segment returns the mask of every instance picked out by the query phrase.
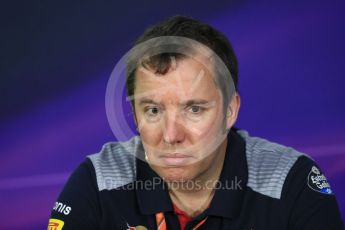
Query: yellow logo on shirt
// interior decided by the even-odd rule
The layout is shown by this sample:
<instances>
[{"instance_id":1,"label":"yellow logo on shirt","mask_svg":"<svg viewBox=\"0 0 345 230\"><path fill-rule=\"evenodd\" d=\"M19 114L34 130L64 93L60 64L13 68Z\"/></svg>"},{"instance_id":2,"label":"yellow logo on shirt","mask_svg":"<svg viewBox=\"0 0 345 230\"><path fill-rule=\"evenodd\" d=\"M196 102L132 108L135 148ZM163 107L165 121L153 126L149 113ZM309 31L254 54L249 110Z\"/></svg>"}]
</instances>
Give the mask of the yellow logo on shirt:
<instances>
[{"instance_id":1,"label":"yellow logo on shirt","mask_svg":"<svg viewBox=\"0 0 345 230\"><path fill-rule=\"evenodd\" d=\"M141 225L134 227L129 226L127 222L127 229L125 230L148 230L146 227Z\"/></svg>"},{"instance_id":2,"label":"yellow logo on shirt","mask_svg":"<svg viewBox=\"0 0 345 230\"><path fill-rule=\"evenodd\" d=\"M46 230L62 230L62 229L64 225L64 221L62 221L57 219L53 219L53 218L49 220L48 229Z\"/></svg>"}]
</instances>

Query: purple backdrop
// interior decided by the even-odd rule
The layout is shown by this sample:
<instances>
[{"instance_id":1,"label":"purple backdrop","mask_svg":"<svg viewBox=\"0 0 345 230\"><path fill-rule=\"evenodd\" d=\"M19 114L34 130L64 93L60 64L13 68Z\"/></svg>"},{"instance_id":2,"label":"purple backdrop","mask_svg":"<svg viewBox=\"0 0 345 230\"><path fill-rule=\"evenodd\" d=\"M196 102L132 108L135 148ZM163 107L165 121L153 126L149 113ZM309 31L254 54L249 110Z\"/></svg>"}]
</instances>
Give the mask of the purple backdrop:
<instances>
[{"instance_id":1,"label":"purple backdrop","mask_svg":"<svg viewBox=\"0 0 345 230\"><path fill-rule=\"evenodd\" d=\"M98 151L104 142L115 140L106 119L104 101L106 83L117 60L130 48L134 39L147 26L165 17L176 14L187 14L210 23L225 33L230 39L238 56L240 68L240 93L242 97L242 106L237 127L246 129L253 135L259 136L290 146L307 153L315 159L327 175L341 207L342 215L345 220L345 188L344 184L345 170L345 23L345 2L341 0L328 1L290 1L285 3L281 1L236 1L232 3L220 2L215 5L201 1L197 5L180 1L165 4L154 0L150 4L136 3L136 9L131 8L133 2L121 3L100 3L96 5L91 1L85 1L82 6L75 3L27 3L7 5L1 8L1 19L6 22L2 35L6 42L1 44L1 81L0 160L0 205L2 209L0 220L0 229L46 229L49 213L68 176L87 155Z\"/></svg>"}]
</instances>

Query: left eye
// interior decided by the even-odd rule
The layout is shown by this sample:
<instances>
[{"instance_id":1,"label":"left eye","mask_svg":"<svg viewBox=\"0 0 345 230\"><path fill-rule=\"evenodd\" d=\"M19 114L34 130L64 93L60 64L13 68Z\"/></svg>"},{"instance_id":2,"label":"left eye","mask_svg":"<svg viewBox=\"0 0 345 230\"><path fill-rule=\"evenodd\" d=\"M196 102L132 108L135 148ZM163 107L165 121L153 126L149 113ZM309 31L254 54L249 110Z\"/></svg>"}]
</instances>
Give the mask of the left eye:
<instances>
[{"instance_id":1,"label":"left eye","mask_svg":"<svg viewBox=\"0 0 345 230\"><path fill-rule=\"evenodd\" d=\"M199 106L193 105L194 106L190 106L189 111L192 113L196 114L201 112L202 110L203 109Z\"/></svg>"}]
</instances>

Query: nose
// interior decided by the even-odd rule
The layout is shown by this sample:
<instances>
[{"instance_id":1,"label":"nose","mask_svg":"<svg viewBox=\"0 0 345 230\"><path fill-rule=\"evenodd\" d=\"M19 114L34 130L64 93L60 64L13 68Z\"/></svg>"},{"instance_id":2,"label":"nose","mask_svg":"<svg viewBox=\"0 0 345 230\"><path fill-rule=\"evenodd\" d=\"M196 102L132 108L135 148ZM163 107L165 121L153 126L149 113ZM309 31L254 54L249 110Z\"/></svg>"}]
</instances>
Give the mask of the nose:
<instances>
[{"instance_id":1,"label":"nose","mask_svg":"<svg viewBox=\"0 0 345 230\"><path fill-rule=\"evenodd\" d=\"M176 112L172 113L166 113L165 119L163 127L163 139L165 143L170 145L177 144L183 142L185 135L184 130L184 126L181 120Z\"/></svg>"}]
</instances>

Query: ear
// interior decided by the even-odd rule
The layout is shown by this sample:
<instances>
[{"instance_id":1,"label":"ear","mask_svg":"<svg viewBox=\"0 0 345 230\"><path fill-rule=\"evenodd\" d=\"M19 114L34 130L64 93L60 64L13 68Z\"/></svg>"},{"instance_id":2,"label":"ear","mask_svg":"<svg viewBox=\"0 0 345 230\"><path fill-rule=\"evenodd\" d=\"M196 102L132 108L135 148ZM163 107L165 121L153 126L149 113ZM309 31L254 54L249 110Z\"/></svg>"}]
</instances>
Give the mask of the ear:
<instances>
[{"instance_id":1,"label":"ear","mask_svg":"<svg viewBox=\"0 0 345 230\"><path fill-rule=\"evenodd\" d=\"M240 107L241 101L240 96L237 91L235 93L232 97L228 106L226 116L226 128L230 130L235 123L236 122Z\"/></svg>"}]
</instances>

